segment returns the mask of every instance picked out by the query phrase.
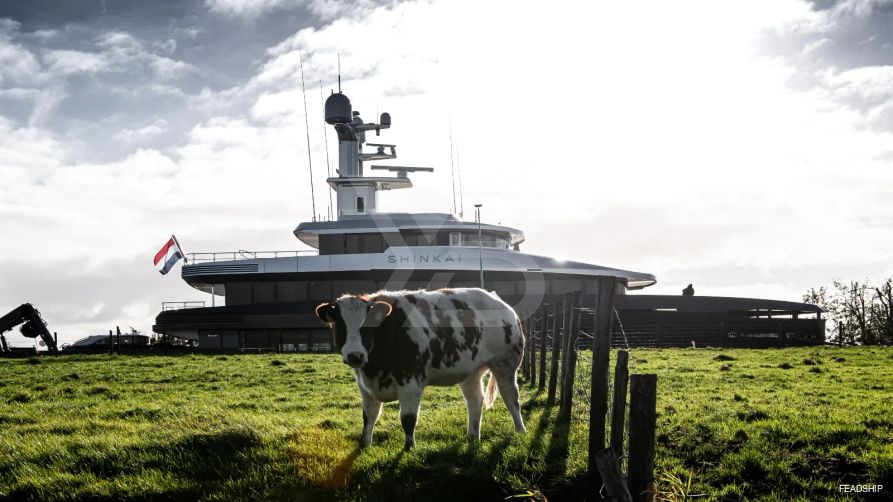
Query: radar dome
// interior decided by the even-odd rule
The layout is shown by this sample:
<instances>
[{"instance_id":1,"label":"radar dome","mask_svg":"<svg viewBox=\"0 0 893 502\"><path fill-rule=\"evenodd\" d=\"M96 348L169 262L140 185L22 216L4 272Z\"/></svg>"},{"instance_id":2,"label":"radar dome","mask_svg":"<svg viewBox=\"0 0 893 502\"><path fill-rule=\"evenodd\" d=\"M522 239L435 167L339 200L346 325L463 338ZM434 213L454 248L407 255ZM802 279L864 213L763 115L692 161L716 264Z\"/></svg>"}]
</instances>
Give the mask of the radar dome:
<instances>
[{"instance_id":1,"label":"radar dome","mask_svg":"<svg viewBox=\"0 0 893 502\"><path fill-rule=\"evenodd\" d=\"M352 107L350 101L347 96L339 92L330 95L327 99L324 106L325 110L325 121L329 124L346 124L351 122L352 118Z\"/></svg>"}]
</instances>

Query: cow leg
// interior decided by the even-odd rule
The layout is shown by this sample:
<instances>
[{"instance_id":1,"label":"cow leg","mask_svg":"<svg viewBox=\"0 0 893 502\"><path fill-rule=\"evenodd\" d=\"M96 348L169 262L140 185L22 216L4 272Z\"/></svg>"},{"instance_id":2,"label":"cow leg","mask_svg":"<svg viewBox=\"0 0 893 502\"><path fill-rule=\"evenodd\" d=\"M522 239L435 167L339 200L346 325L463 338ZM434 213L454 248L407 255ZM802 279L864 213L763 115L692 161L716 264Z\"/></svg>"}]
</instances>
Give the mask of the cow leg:
<instances>
[{"instance_id":1,"label":"cow leg","mask_svg":"<svg viewBox=\"0 0 893 502\"><path fill-rule=\"evenodd\" d=\"M468 413L468 421L467 438L475 440L480 440L480 430L483 400L482 377L485 370L481 369L480 371L476 371L460 384L461 390L465 399Z\"/></svg>"},{"instance_id":2,"label":"cow leg","mask_svg":"<svg viewBox=\"0 0 893 502\"><path fill-rule=\"evenodd\" d=\"M493 375L496 379L499 392L504 402L512 417L516 432L526 432L521 413L519 398L519 388L517 382L517 362L504 359L492 362L490 367Z\"/></svg>"},{"instance_id":3,"label":"cow leg","mask_svg":"<svg viewBox=\"0 0 893 502\"><path fill-rule=\"evenodd\" d=\"M413 448L415 444L414 433L417 421L422 393L422 387L410 386L412 387L403 387L398 390L398 394L401 422L405 435L405 439L404 450L407 451Z\"/></svg>"},{"instance_id":4,"label":"cow leg","mask_svg":"<svg viewBox=\"0 0 893 502\"><path fill-rule=\"evenodd\" d=\"M371 445L374 427L380 414L382 407L382 402L369 395L365 392L361 390L363 409L363 430L360 442L360 447L365 447Z\"/></svg>"}]
</instances>

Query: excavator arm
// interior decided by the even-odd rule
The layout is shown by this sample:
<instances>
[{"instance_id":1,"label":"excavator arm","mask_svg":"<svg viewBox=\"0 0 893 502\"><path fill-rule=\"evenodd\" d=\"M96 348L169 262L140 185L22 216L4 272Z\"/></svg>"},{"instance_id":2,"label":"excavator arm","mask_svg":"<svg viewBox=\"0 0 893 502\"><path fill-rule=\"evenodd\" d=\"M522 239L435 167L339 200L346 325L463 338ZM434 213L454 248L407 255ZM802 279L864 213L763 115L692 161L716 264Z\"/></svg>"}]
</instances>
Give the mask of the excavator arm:
<instances>
[{"instance_id":1,"label":"excavator arm","mask_svg":"<svg viewBox=\"0 0 893 502\"><path fill-rule=\"evenodd\" d=\"M2 334L21 324L20 331L24 336L31 338L41 337L49 350L54 353L58 351L55 340L47 328L46 323L41 317L39 311L30 304L26 303L14 309L0 318L0 346L4 351L8 350L5 338Z\"/></svg>"}]
</instances>

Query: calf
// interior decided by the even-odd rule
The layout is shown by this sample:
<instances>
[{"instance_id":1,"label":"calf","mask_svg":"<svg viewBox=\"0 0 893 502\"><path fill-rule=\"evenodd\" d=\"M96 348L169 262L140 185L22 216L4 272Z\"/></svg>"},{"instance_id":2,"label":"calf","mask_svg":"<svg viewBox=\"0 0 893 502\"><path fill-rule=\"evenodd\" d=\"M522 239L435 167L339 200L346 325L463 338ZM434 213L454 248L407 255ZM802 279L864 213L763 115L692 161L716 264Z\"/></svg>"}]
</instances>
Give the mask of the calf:
<instances>
[{"instance_id":1,"label":"calf","mask_svg":"<svg viewBox=\"0 0 893 502\"><path fill-rule=\"evenodd\" d=\"M468 412L468 438L479 439L482 408L491 406L495 399L496 385L513 419L515 431L525 431L520 409L516 373L522 357L525 340L517 313L495 294L474 287L431 291L382 291L369 295L345 295L332 302L318 305L316 315L332 328L336 347L346 364L353 368L363 402L363 431L360 444L365 447L371 443L374 425L379 416L383 402L399 401L401 421L405 434L405 450L414 447L414 433L424 388L428 385L444 386L459 385L465 398ZM481 379L488 369L491 373L485 398Z\"/></svg>"}]
</instances>

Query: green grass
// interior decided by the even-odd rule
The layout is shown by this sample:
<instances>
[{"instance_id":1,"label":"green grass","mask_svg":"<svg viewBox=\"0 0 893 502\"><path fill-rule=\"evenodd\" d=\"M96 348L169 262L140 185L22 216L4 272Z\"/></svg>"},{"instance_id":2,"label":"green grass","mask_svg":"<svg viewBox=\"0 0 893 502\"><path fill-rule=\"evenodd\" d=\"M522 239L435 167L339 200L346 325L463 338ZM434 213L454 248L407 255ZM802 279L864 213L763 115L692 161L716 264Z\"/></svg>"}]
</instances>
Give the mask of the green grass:
<instances>
[{"instance_id":1,"label":"green grass","mask_svg":"<svg viewBox=\"0 0 893 502\"><path fill-rule=\"evenodd\" d=\"M598 499L586 482L587 388L578 385L573 425L556 425L543 397L525 386L521 393L528 434L513 435L510 417L501 402L484 414L481 443L469 443L464 437L466 415L459 388L429 388L423 400L415 451L402 453L403 437L395 404L386 404L372 447L361 451L356 448L362 421L359 396L351 374L335 355L275 355L265 356L69 356L31 360L0 360L0 500L175 500L314 499L397 500L501 500L510 495L539 490L552 500ZM880 483L889 499L893 489L893 350L873 348L805 348L776 350L633 350L633 371L658 373L657 476L661 492L706 493L709 499L815 500L838 497L838 483ZM584 384L590 354L582 352L577 383Z\"/></svg>"}]
</instances>

